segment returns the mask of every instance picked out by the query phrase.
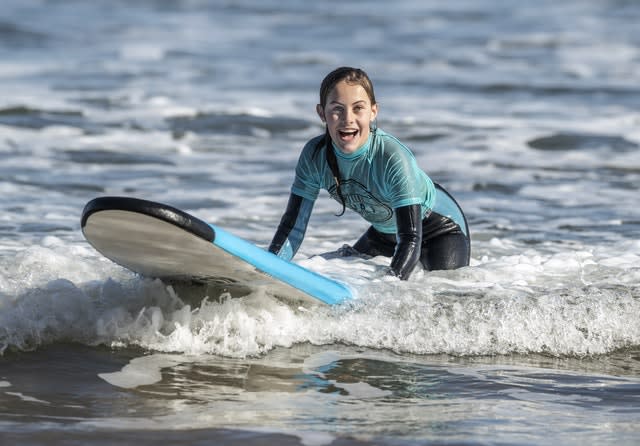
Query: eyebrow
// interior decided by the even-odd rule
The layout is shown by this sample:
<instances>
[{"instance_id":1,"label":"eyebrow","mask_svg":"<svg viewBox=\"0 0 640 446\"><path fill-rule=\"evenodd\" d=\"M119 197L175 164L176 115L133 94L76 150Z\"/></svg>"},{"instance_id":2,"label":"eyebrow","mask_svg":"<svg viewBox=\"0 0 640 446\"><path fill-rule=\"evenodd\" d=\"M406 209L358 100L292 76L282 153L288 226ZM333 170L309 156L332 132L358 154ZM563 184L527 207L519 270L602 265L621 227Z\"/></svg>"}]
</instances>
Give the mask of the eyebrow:
<instances>
[{"instance_id":1,"label":"eyebrow","mask_svg":"<svg viewBox=\"0 0 640 446\"><path fill-rule=\"evenodd\" d=\"M351 105L355 105L361 103L366 103L366 100L362 99L363 100L359 100L351 104ZM345 104L342 103L334 100L335 101L332 101L328 104L336 104L344 106Z\"/></svg>"}]
</instances>

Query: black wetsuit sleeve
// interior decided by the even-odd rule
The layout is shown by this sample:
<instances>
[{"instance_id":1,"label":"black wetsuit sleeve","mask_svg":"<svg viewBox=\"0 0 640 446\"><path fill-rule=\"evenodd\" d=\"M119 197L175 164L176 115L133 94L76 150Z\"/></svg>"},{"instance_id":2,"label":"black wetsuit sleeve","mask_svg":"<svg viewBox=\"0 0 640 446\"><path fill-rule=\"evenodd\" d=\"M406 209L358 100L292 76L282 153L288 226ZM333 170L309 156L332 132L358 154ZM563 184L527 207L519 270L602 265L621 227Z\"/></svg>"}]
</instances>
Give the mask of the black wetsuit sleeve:
<instances>
[{"instance_id":1,"label":"black wetsuit sleeve","mask_svg":"<svg viewBox=\"0 0 640 446\"><path fill-rule=\"evenodd\" d=\"M391 272L396 276L403 280L408 279L413 270L418 263L420 259L422 239L422 232L421 209L420 205L410 205L395 209L395 214L397 230L397 245L391 263Z\"/></svg>"},{"instance_id":2,"label":"black wetsuit sleeve","mask_svg":"<svg viewBox=\"0 0 640 446\"><path fill-rule=\"evenodd\" d=\"M280 223L269 247L269 251L283 258L289 260L294 256L302 242L313 206L313 201L304 198L292 193L289 198L287 207L281 219Z\"/></svg>"}]
</instances>

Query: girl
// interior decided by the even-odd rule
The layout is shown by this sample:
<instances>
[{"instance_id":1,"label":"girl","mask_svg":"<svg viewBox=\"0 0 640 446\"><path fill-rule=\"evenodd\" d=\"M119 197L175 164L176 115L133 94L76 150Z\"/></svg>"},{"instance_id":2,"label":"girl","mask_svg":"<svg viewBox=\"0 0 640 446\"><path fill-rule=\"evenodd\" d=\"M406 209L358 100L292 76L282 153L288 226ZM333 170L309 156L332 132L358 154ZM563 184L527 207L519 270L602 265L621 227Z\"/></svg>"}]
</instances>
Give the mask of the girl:
<instances>
[{"instance_id":1,"label":"girl","mask_svg":"<svg viewBox=\"0 0 640 446\"><path fill-rule=\"evenodd\" d=\"M294 256L302 242L314 203L321 188L342 204L342 215L347 207L359 214L372 225L352 247L346 246L339 250L346 256L355 252L370 256L391 256L390 273L402 279L407 279L420 261L426 270L452 269L468 265L470 254L470 238L464 214L453 198L420 169L412 152L394 137L375 127L378 109L371 81L363 70L343 66L328 74L320 86L320 102L315 109L326 128L325 134L312 139L304 147L296 168L296 174L287 208L269 248L272 253L289 260Z\"/></svg>"}]
</instances>

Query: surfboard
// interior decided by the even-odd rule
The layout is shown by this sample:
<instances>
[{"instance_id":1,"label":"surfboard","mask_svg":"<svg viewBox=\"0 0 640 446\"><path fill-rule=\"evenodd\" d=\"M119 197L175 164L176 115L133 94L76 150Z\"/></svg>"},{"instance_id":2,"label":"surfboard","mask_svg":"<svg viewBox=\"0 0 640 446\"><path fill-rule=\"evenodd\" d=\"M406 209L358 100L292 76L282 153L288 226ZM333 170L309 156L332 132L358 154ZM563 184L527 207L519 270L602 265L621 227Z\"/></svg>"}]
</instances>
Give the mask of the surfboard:
<instances>
[{"instance_id":1,"label":"surfboard","mask_svg":"<svg viewBox=\"0 0 640 446\"><path fill-rule=\"evenodd\" d=\"M165 204L136 198L107 196L95 198L87 203L82 213L81 226L84 237L103 256L132 271L147 277L158 278L165 281L213 283L231 287L238 286L253 289L262 287L269 293L288 302L305 306L319 305L336 305L355 296L347 285L283 259L215 225L207 223L181 210Z\"/></svg>"}]
</instances>

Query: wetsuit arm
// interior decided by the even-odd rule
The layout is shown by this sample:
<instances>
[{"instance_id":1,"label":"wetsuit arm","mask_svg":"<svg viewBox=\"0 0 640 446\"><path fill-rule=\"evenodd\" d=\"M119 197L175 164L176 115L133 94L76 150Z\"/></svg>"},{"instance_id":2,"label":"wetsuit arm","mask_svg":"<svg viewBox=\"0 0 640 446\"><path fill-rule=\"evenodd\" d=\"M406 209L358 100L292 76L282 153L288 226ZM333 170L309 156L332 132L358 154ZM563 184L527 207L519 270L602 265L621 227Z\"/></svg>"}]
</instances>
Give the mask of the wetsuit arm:
<instances>
[{"instance_id":1,"label":"wetsuit arm","mask_svg":"<svg viewBox=\"0 0 640 446\"><path fill-rule=\"evenodd\" d=\"M421 205L409 205L401 207L395 209L395 214L397 229L397 243L395 251L391 261L391 273L403 280L408 279L411 273L419 261L421 252L422 236Z\"/></svg>"},{"instance_id":2,"label":"wetsuit arm","mask_svg":"<svg viewBox=\"0 0 640 446\"><path fill-rule=\"evenodd\" d=\"M294 256L299 248L303 240L314 203L314 201L291 193L285 213L282 217L278 228L269 247L269 251L286 260L291 260Z\"/></svg>"}]
</instances>

